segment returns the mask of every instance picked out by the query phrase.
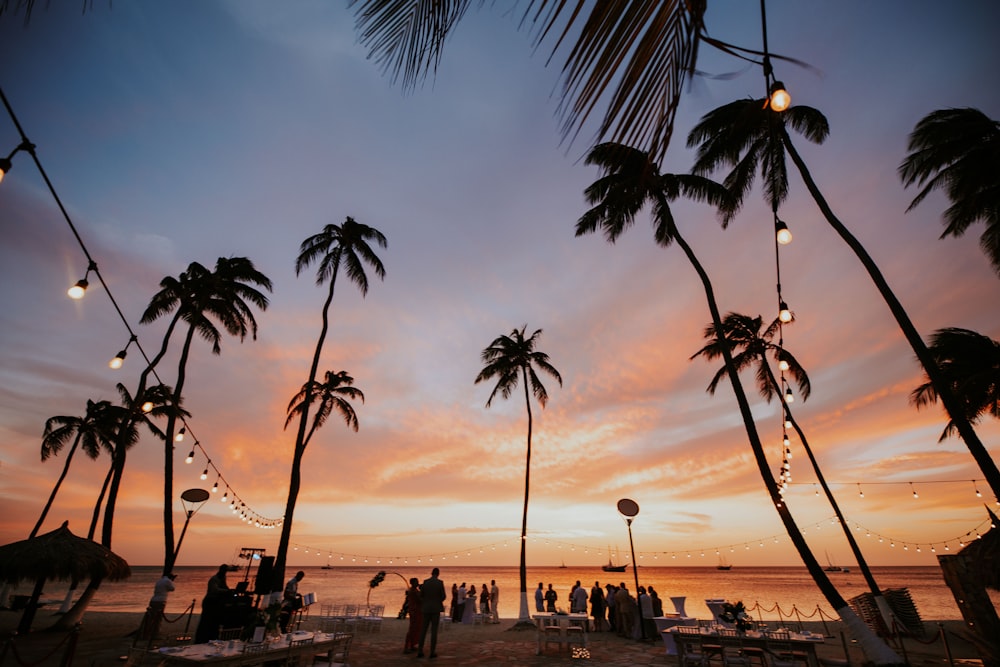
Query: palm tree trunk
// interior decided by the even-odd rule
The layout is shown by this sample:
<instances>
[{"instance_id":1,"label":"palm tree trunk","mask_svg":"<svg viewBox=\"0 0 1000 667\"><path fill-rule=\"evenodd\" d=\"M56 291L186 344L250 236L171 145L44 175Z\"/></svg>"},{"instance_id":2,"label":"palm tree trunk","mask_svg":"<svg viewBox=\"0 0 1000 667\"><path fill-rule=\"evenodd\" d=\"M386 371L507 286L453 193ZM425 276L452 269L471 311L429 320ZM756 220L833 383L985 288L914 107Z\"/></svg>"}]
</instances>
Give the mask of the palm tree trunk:
<instances>
[{"instance_id":1,"label":"palm tree trunk","mask_svg":"<svg viewBox=\"0 0 1000 667\"><path fill-rule=\"evenodd\" d=\"M865 268L892 313L905 337L910 344L947 412L983 473L996 499L1000 502L1000 471L965 415L961 403L954 394L932 355L904 309L875 263L862 245L834 214L813 179L803 160L794 147L786 131L782 130L782 141L788 153L797 167L806 186L827 221L854 252Z\"/></svg>"},{"instance_id":2,"label":"palm tree trunk","mask_svg":"<svg viewBox=\"0 0 1000 667\"><path fill-rule=\"evenodd\" d=\"M282 591L294 511L301 482L301 474L300 467L306 444L306 434L312 393L308 390L303 398L301 415L297 433L289 485L289 490L273 572L272 594ZM329 291L322 310L322 324L313 357L306 386L310 388L318 372L319 363L325 339L329 329L329 310L332 303L339 264L337 259L332 272Z\"/></svg>"},{"instance_id":3,"label":"palm tree trunk","mask_svg":"<svg viewBox=\"0 0 1000 667\"><path fill-rule=\"evenodd\" d=\"M114 471L114 461L112 461L101 488L98 499L96 501L87 537L87 539L93 540L95 535L96 529L100 516L100 512L104 497L108 490Z\"/></svg>"},{"instance_id":4,"label":"palm tree trunk","mask_svg":"<svg viewBox=\"0 0 1000 667\"><path fill-rule=\"evenodd\" d=\"M29 535L29 539L35 537L43 523L58 491L67 474L74 454L82 437L82 433L78 430L73 444L66 457L63 469L53 488L37 522Z\"/></svg>"},{"instance_id":5,"label":"palm tree trunk","mask_svg":"<svg viewBox=\"0 0 1000 667\"><path fill-rule=\"evenodd\" d=\"M108 492L102 529L102 544L110 549L115 507L126 460L125 452L127 448L128 434L137 420L133 415L127 422L120 425L113 456L111 482ZM171 335L179 319L181 313L179 309L168 326L160 350L141 373L138 388L133 397L133 405L128 407L133 413L140 408L147 385L149 375L164 356L167 351Z\"/></svg>"},{"instance_id":6,"label":"palm tree trunk","mask_svg":"<svg viewBox=\"0 0 1000 667\"><path fill-rule=\"evenodd\" d=\"M191 344L195 331L193 324L187 333L178 364L178 370L177 379L171 399L172 409L169 413L165 432L164 453L163 515L164 537L164 558L163 575L171 572L174 564L175 550L173 523L173 509L174 439L176 423L179 416L178 409L181 404L182 391L186 378L186 367L189 357Z\"/></svg>"},{"instance_id":7,"label":"palm tree trunk","mask_svg":"<svg viewBox=\"0 0 1000 667\"><path fill-rule=\"evenodd\" d=\"M790 407L783 402L781 388L766 359L762 356L762 365L766 370L769 382L783 404L783 409L798 436L809 459L818 481L841 526L849 545L872 595L886 628L891 628L891 611L880 589L877 584L864 556L847 523L822 473L819 465L809 445L805 434L795 419Z\"/></svg>"},{"instance_id":8,"label":"palm tree trunk","mask_svg":"<svg viewBox=\"0 0 1000 667\"><path fill-rule=\"evenodd\" d=\"M707 274L690 247L675 229L674 238L680 246L702 281L720 349L743 420L750 444L764 484L783 524L800 557L825 598L842 620L850 633L856 638L869 661L876 665L902 664L902 660L883 640L876 635L850 607L836 589L812 552L778 491L778 487L765 456L762 444L756 429L749 403L734 364L711 283Z\"/></svg>"},{"instance_id":9,"label":"palm tree trunk","mask_svg":"<svg viewBox=\"0 0 1000 667\"><path fill-rule=\"evenodd\" d=\"M530 396L526 368L522 367L522 378L524 387L528 420L525 484L520 544L519 576L520 580L519 613L518 622L530 622L527 591L526 556L526 541L529 498L530 478L531 444L533 420L530 404Z\"/></svg>"}]
</instances>

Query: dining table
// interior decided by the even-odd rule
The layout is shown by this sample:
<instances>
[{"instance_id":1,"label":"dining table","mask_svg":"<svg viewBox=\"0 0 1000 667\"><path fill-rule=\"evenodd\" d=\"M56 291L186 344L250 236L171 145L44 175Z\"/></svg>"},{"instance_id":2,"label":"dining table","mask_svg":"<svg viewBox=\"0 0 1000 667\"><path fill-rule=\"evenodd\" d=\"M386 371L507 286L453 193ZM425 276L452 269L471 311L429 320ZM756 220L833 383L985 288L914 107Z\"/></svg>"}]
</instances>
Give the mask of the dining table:
<instances>
[{"instance_id":1,"label":"dining table","mask_svg":"<svg viewBox=\"0 0 1000 667\"><path fill-rule=\"evenodd\" d=\"M790 644L792 649L805 655L808 667L820 667L817 651L817 645L824 643L825 639L824 635L811 633L807 631L800 632L788 631L788 640L781 640L783 644ZM677 651L681 661L681 667L684 667L684 656L689 653L687 647L691 645L699 646L704 642L718 643L719 634L716 629L709 627L701 627L699 632L694 634L681 633L676 626L663 631L671 634L677 647ZM778 641L768 636L767 632L755 630L749 630L738 637L742 646L769 649L769 642Z\"/></svg>"},{"instance_id":2,"label":"dining table","mask_svg":"<svg viewBox=\"0 0 1000 667\"><path fill-rule=\"evenodd\" d=\"M541 612L531 615L536 625L537 650L536 654L542 654L543 643L555 642L561 645L580 644L585 648L587 647L589 618L586 613L566 613Z\"/></svg>"},{"instance_id":3,"label":"dining table","mask_svg":"<svg viewBox=\"0 0 1000 667\"><path fill-rule=\"evenodd\" d=\"M151 651L160 662L151 661L146 664L156 664L162 667L201 665L210 665L220 667L260 665L274 661L284 661L295 655L319 655L325 653L331 658L353 636L349 633L332 633L301 631L296 631L281 636L275 640L262 643L264 651L257 653L251 653L244 651L249 642L238 640L225 641L215 640L205 643L166 647Z\"/></svg>"}]
</instances>

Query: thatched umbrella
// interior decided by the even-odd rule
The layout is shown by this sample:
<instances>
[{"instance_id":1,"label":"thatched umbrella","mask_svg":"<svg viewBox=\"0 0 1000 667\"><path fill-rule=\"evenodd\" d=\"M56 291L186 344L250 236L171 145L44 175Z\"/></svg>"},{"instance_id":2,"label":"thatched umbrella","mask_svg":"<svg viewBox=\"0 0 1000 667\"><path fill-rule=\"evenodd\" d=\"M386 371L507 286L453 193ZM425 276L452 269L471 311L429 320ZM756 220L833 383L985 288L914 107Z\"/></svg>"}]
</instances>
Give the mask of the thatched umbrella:
<instances>
[{"instance_id":1,"label":"thatched umbrella","mask_svg":"<svg viewBox=\"0 0 1000 667\"><path fill-rule=\"evenodd\" d=\"M69 530L67 520L60 528L48 533L0 547L0 581L15 583L24 580L35 580L35 586L17 630L21 634L29 632L37 607L45 580L63 580L104 579L114 581L128 578L132 573L126 561L98 543L75 535Z\"/></svg>"}]
</instances>

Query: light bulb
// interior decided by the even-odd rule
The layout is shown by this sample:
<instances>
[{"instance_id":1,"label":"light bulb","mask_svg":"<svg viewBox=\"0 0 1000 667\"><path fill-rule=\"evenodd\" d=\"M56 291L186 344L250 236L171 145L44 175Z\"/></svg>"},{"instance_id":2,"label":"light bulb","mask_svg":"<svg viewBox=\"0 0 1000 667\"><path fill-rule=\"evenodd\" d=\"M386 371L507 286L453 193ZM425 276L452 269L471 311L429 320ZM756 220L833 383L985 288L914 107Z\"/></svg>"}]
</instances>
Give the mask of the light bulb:
<instances>
[{"instance_id":1,"label":"light bulb","mask_svg":"<svg viewBox=\"0 0 1000 667\"><path fill-rule=\"evenodd\" d=\"M185 464L189 464L193 462L194 454L194 450L191 450L185 459Z\"/></svg>"},{"instance_id":2,"label":"light bulb","mask_svg":"<svg viewBox=\"0 0 1000 667\"><path fill-rule=\"evenodd\" d=\"M779 368L779 370L784 371L785 371L789 370L790 366L787 360L785 359L781 359L778 364Z\"/></svg>"},{"instance_id":3,"label":"light bulb","mask_svg":"<svg viewBox=\"0 0 1000 667\"><path fill-rule=\"evenodd\" d=\"M785 222L777 220L775 224L777 242L782 245L788 245L792 240L792 235Z\"/></svg>"},{"instance_id":4,"label":"light bulb","mask_svg":"<svg viewBox=\"0 0 1000 667\"><path fill-rule=\"evenodd\" d=\"M786 403L790 403L794 402L794 396L790 388L790 387L786 389L785 395L785 399Z\"/></svg>"},{"instance_id":5,"label":"light bulb","mask_svg":"<svg viewBox=\"0 0 1000 667\"><path fill-rule=\"evenodd\" d=\"M118 370L123 366L124 360L126 356L126 350L120 350L113 359L109 361L109 367L114 370Z\"/></svg>"},{"instance_id":6,"label":"light bulb","mask_svg":"<svg viewBox=\"0 0 1000 667\"><path fill-rule=\"evenodd\" d=\"M76 300L82 299L85 294L89 284L86 278L84 278L76 282L67 292L69 297Z\"/></svg>"},{"instance_id":7,"label":"light bulb","mask_svg":"<svg viewBox=\"0 0 1000 667\"><path fill-rule=\"evenodd\" d=\"M154 405L151 401L147 401L142 404L141 409L143 413L148 413L152 411Z\"/></svg>"},{"instance_id":8,"label":"light bulb","mask_svg":"<svg viewBox=\"0 0 1000 667\"><path fill-rule=\"evenodd\" d=\"M181 442L183 441L185 436L186 430L183 426L174 437L175 442Z\"/></svg>"},{"instance_id":9,"label":"light bulb","mask_svg":"<svg viewBox=\"0 0 1000 667\"><path fill-rule=\"evenodd\" d=\"M207 467L203 472L200 477L201 480L206 480L208 475L208 472Z\"/></svg>"},{"instance_id":10,"label":"light bulb","mask_svg":"<svg viewBox=\"0 0 1000 667\"><path fill-rule=\"evenodd\" d=\"M781 81L776 81L771 87L771 91L769 104L772 110L777 112L781 112L785 110L790 106L791 98Z\"/></svg>"},{"instance_id":11,"label":"light bulb","mask_svg":"<svg viewBox=\"0 0 1000 667\"><path fill-rule=\"evenodd\" d=\"M787 305L784 301L779 301L779 320L783 323L789 323L792 319L792 314Z\"/></svg>"}]
</instances>

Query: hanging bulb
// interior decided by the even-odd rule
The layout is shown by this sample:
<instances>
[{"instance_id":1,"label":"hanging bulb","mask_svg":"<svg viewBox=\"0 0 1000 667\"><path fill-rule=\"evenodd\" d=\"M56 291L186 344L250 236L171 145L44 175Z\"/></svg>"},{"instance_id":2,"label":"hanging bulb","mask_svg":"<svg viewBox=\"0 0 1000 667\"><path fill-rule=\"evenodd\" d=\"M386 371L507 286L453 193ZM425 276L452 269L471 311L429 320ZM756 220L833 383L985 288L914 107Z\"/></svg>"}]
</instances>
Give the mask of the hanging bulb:
<instances>
[{"instance_id":1,"label":"hanging bulb","mask_svg":"<svg viewBox=\"0 0 1000 667\"><path fill-rule=\"evenodd\" d=\"M915 499L919 498L918 494L915 489L912 482L910 484L913 498Z\"/></svg>"},{"instance_id":2,"label":"hanging bulb","mask_svg":"<svg viewBox=\"0 0 1000 667\"><path fill-rule=\"evenodd\" d=\"M185 464L189 464L193 462L194 454L194 450L192 449L189 453L185 459Z\"/></svg>"},{"instance_id":3,"label":"hanging bulb","mask_svg":"<svg viewBox=\"0 0 1000 667\"><path fill-rule=\"evenodd\" d=\"M865 497L863 491L860 486L860 484L858 484L859 497L862 498L864 498Z\"/></svg>"},{"instance_id":4,"label":"hanging bulb","mask_svg":"<svg viewBox=\"0 0 1000 667\"><path fill-rule=\"evenodd\" d=\"M75 283L67 292L68 296L74 300L78 300L83 298L89 285L88 279L84 278Z\"/></svg>"},{"instance_id":5,"label":"hanging bulb","mask_svg":"<svg viewBox=\"0 0 1000 667\"><path fill-rule=\"evenodd\" d=\"M212 489L211 490L212 493L217 493L218 487L218 479L213 485Z\"/></svg>"},{"instance_id":6,"label":"hanging bulb","mask_svg":"<svg viewBox=\"0 0 1000 667\"><path fill-rule=\"evenodd\" d=\"M788 387L787 389L786 387L785 397L785 401L786 403L790 403L794 402L794 396L790 387Z\"/></svg>"},{"instance_id":7,"label":"hanging bulb","mask_svg":"<svg viewBox=\"0 0 1000 667\"><path fill-rule=\"evenodd\" d=\"M783 444L787 451L790 443L790 441L788 436L787 433L783 434Z\"/></svg>"},{"instance_id":8,"label":"hanging bulb","mask_svg":"<svg viewBox=\"0 0 1000 667\"><path fill-rule=\"evenodd\" d=\"M151 401L147 401L142 404L141 409L143 413L147 413L151 412L154 407L154 405Z\"/></svg>"},{"instance_id":9,"label":"hanging bulb","mask_svg":"<svg viewBox=\"0 0 1000 667\"><path fill-rule=\"evenodd\" d=\"M777 242L782 245L787 245L792 241L793 237L786 223L776 218L775 226L776 238Z\"/></svg>"},{"instance_id":10,"label":"hanging bulb","mask_svg":"<svg viewBox=\"0 0 1000 667\"><path fill-rule=\"evenodd\" d=\"M784 301L779 301L779 320L783 323L787 323L791 322L793 318L792 314L787 305Z\"/></svg>"},{"instance_id":11,"label":"hanging bulb","mask_svg":"<svg viewBox=\"0 0 1000 667\"><path fill-rule=\"evenodd\" d=\"M778 364L779 368L779 370L784 371L782 372L789 370L790 366L787 360L783 359L781 359Z\"/></svg>"},{"instance_id":12,"label":"hanging bulb","mask_svg":"<svg viewBox=\"0 0 1000 667\"><path fill-rule=\"evenodd\" d=\"M175 436L174 438L175 442L182 442L184 439L186 431L185 427L182 427Z\"/></svg>"},{"instance_id":13,"label":"hanging bulb","mask_svg":"<svg viewBox=\"0 0 1000 667\"><path fill-rule=\"evenodd\" d=\"M222 503L226 503L228 500L228 490L229 492L228 486L220 500Z\"/></svg>"},{"instance_id":14,"label":"hanging bulb","mask_svg":"<svg viewBox=\"0 0 1000 667\"><path fill-rule=\"evenodd\" d=\"M117 353L113 359L109 361L109 367L114 370L117 370L121 368L124 362L126 355L126 350L122 350Z\"/></svg>"},{"instance_id":15,"label":"hanging bulb","mask_svg":"<svg viewBox=\"0 0 1000 667\"><path fill-rule=\"evenodd\" d=\"M785 110L790 106L791 100L790 95L785 88L783 82L779 81L775 81L772 85L770 91L769 105L772 110L777 112L781 112Z\"/></svg>"},{"instance_id":16,"label":"hanging bulb","mask_svg":"<svg viewBox=\"0 0 1000 667\"><path fill-rule=\"evenodd\" d=\"M206 480L208 475L208 470L207 468L203 470L203 472L200 477L201 480Z\"/></svg>"}]
</instances>

